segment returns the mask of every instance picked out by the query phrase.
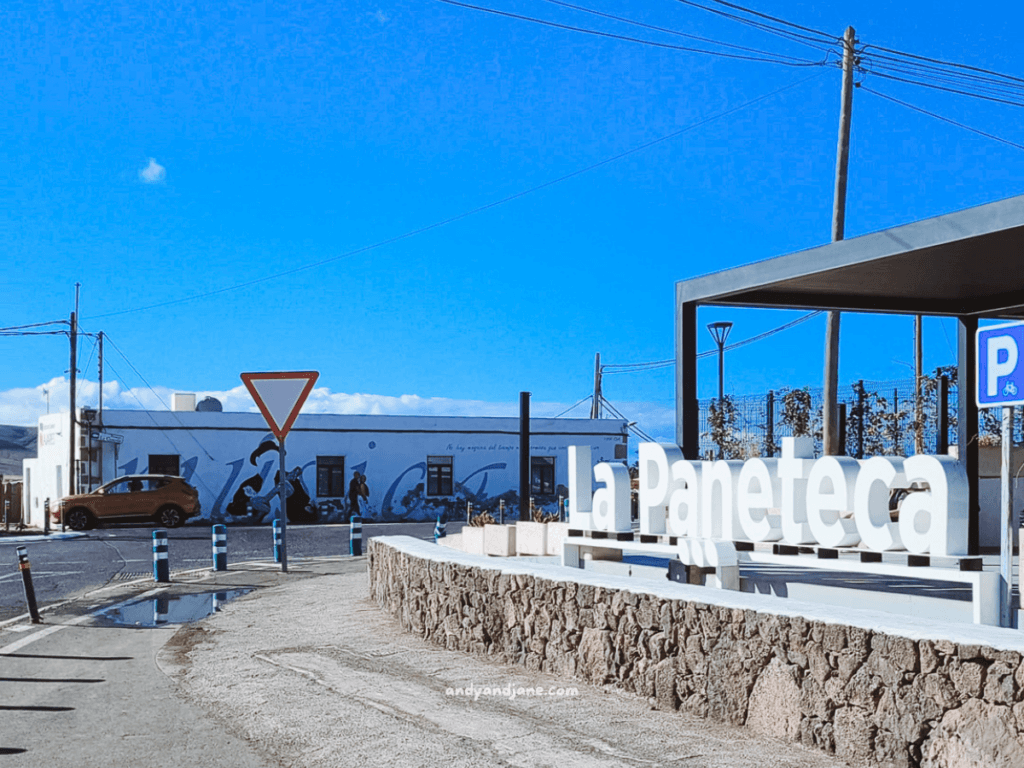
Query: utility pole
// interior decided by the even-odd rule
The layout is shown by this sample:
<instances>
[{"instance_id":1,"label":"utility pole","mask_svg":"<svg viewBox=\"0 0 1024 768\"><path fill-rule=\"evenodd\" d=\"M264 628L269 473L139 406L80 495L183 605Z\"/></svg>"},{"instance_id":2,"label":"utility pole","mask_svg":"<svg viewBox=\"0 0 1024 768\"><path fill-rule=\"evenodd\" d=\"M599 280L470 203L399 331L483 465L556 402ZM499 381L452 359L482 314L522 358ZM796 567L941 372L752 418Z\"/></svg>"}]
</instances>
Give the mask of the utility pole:
<instances>
[{"instance_id":1,"label":"utility pole","mask_svg":"<svg viewBox=\"0 0 1024 768\"><path fill-rule=\"evenodd\" d=\"M103 339L104 335L101 330L98 335L98 383L99 387L98 400L97 429L102 433L103 427ZM103 465L104 443L101 441L99 445L99 460L98 465L100 484L103 485Z\"/></svg>"},{"instance_id":2,"label":"utility pole","mask_svg":"<svg viewBox=\"0 0 1024 768\"><path fill-rule=\"evenodd\" d=\"M76 460L77 456L76 433L76 397L77 333L77 283L76 285L76 311L71 313L70 326L70 385L69 398L70 402L69 423L69 457L68 496L76 493Z\"/></svg>"},{"instance_id":3,"label":"utility pole","mask_svg":"<svg viewBox=\"0 0 1024 768\"><path fill-rule=\"evenodd\" d=\"M836 173L835 179L832 241L836 242L844 239L846 200L853 91L854 48L856 41L853 26L847 28L844 37L843 74ZM832 310L828 312L826 333L823 418L823 454L834 455L839 451L837 392L838 382L840 328L840 311Z\"/></svg>"},{"instance_id":4,"label":"utility pole","mask_svg":"<svg viewBox=\"0 0 1024 768\"><path fill-rule=\"evenodd\" d=\"M594 389L590 419L599 419L602 415L601 403L602 397L602 392L601 388L602 382L602 377L600 359L600 353L596 353L595 360Z\"/></svg>"}]
</instances>

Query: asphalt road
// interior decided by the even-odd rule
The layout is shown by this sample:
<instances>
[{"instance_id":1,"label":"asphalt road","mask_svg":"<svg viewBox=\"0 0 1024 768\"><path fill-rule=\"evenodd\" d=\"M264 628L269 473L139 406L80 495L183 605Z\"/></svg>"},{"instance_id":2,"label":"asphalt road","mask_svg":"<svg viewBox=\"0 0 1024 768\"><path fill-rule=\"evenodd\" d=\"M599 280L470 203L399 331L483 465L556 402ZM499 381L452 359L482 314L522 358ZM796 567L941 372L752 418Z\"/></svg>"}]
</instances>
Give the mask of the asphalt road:
<instances>
[{"instance_id":1,"label":"asphalt road","mask_svg":"<svg viewBox=\"0 0 1024 768\"><path fill-rule=\"evenodd\" d=\"M84 537L46 541L41 535L28 542L15 542L0 535L0 622L25 613L27 608L16 552L16 546L25 546L28 551L35 594L39 608L82 595L97 588L152 576L152 525L144 526L109 526L88 531ZM350 528L346 525L292 526L287 528L287 550L289 562L303 558L349 554ZM192 525L169 530L169 561L171 572L212 567L212 532L210 527ZM228 527L228 562L273 560L272 529L267 526ZM406 535L432 539L433 523L399 523L363 526L364 540L376 535ZM448 523L448 533L456 533L461 523Z\"/></svg>"}]
</instances>

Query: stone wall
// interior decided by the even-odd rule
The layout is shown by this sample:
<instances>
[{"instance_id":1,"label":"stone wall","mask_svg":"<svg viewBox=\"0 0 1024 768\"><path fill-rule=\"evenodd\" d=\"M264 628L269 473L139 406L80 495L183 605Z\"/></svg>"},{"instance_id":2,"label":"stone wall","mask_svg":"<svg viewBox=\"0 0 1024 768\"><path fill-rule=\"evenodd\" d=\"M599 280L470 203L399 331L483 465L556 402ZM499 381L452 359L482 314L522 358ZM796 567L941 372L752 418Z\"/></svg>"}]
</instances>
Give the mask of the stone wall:
<instances>
[{"instance_id":1,"label":"stone wall","mask_svg":"<svg viewBox=\"0 0 1024 768\"><path fill-rule=\"evenodd\" d=\"M1009 630L989 630L999 643L963 643L963 635L976 640L979 628L961 630L959 639L942 639L932 626L932 638L905 636L857 625L872 621L840 623L762 609L754 595L725 596L734 606L699 601L721 599L698 587L640 582L604 577L619 588L597 586L585 573L547 567L515 567L445 550L402 537L371 539L368 549L371 597L410 630L445 648L487 655L530 669L611 685L650 699L659 708L708 717L822 750L854 765L947 767L972 766L1024 767L1024 647Z\"/></svg>"}]
</instances>

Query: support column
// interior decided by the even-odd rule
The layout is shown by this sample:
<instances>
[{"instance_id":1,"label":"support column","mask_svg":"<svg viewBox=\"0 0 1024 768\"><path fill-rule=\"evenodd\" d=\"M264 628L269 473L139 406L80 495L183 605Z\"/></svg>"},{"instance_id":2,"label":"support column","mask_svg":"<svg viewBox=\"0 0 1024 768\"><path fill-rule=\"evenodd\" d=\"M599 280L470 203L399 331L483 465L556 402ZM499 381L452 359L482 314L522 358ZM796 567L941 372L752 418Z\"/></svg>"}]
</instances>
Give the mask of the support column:
<instances>
[{"instance_id":1,"label":"support column","mask_svg":"<svg viewBox=\"0 0 1024 768\"><path fill-rule=\"evenodd\" d=\"M691 460L699 460L699 401L697 395L697 304L693 302L679 302L677 297L676 321L676 440L682 451L684 458Z\"/></svg>"},{"instance_id":2,"label":"support column","mask_svg":"<svg viewBox=\"0 0 1024 768\"><path fill-rule=\"evenodd\" d=\"M968 521L968 554L974 556L979 554L980 528L979 484L978 409L975 398L976 382L976 358L975 337L978 326L977 317L960 317L958 327L958 380L957 384L958 406L958 455L967 475L969 492Z\"/></svg>"}]
</instances>

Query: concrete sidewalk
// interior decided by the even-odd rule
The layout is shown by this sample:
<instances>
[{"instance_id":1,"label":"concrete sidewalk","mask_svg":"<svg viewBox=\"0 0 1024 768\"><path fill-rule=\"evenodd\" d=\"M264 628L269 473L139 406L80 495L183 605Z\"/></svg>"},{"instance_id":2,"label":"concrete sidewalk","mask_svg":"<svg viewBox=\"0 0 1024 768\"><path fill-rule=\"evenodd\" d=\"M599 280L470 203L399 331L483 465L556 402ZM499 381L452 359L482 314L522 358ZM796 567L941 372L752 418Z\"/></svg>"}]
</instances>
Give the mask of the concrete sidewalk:
<instances>
[{"instance_id":1,"label":"concrete sidewalk","mask_svg":"<svg viewBox=\"0 0 1024 768\"><path fill-rule=\"evenodd\" d=\"M153 582L126 585L119 591L45 615L43 626L16 624L0 629L0 661L4 725L0 741L5 766L103 766L212 765L245 768L261 766L555 766L559 768L630 765L751 766L806 768L843 765L824 755L676 713L653 711L647 700L438 648L400 630L396 621L369 602L364 558L336 558L294 562L286 575L270 563L233 565L227 574L198 573L169 587L175 595L236 587L256 588L198 623L147 628L102 626L94 612L110 604L133 599Z\"/></svg>"}]
</instances>

